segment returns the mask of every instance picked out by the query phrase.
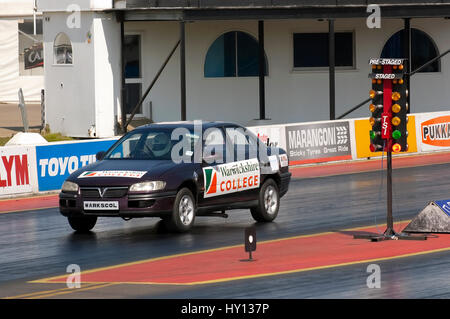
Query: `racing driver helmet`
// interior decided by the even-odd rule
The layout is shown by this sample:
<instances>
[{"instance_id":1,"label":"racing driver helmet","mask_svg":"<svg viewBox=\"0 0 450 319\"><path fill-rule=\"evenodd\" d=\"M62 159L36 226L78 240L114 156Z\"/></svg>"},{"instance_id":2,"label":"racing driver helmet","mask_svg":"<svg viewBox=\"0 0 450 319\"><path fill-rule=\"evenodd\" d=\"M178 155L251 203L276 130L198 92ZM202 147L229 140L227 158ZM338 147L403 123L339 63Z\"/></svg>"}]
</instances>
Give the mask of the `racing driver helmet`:
<instances>
[{"instance_id":1,"label":"racing driver helmet","mask_svg":"<svg viewBox=\"0 0 450 319\"><path fill-rule=\"evenodd\" d=\"M169 137L168 134L164 133L157 133L150 142L150 148L153 153L156 157L161 157L167 154L170 150L171 146L171 142Z\"/></svg>"}]
</instances>

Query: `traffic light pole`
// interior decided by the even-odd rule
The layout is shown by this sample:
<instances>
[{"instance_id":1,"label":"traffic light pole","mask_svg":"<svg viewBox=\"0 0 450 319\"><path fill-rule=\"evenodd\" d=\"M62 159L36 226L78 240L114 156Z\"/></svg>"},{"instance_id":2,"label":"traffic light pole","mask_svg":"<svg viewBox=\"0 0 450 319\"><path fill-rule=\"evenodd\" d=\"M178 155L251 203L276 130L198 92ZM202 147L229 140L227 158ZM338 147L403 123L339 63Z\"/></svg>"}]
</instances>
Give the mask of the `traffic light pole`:
<instances>
[{"instance_id":1,"label":"traffic light pole","mask_svg":"<svg viewBox=\"0 0 450 319\"><path fill-rule=\"evenodd\" d=\"M384 150L387 154L387 216L386 229L383 234L360 234L354 235L354 239L369 239L372 241L395 240L403 239L406 240L427 240L427 235L412 235L404 233L396 233L394 229L393 212L393 184L392 177L393 173L392 162L392 151L398 148L402 149L402 146L397 142L400 136L398 129L401 123L406 131L407 118L401 121L399 113L401 109L399 105L391 102L398 103L402 96L399 92L393 90L393 84L397 85L397 91L399 82L403 84L402 80L395 77L392 70L403 70L403 66L387 59L380 63L378 59L371 59L373 73L368 76L372 78L373 87L370 94L373 101L371 108L372 115L371 120L372 129L371 134L371 151ZM378 133L374 133L377 129L381 130ZM403 149L407 151L407 145ZM392 126L397 127L394 131ZM384 73L379 73L380 69ZM379 120L374 120L375 116ZM378 128L374 127L378 124Z\"/></svg>"}]
</instances>

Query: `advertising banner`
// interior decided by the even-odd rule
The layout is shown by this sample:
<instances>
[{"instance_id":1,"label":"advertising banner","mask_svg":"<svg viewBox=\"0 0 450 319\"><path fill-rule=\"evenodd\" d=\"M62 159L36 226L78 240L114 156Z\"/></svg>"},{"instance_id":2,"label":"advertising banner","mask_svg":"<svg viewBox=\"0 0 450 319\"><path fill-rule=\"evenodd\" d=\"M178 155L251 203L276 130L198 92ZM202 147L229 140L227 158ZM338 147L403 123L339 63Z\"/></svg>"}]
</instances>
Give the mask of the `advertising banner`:
<instances>
[{"instance_id":1,"label":"advertising banner","mask_svg":"<svg viewBox=\"0 0 450 319\"><path fill-rule=\"evenodd\" d=\"M443 150L450 148L450 113L430 113L428 114L422 114L419 116L419 120L417 124L417 129L420 133L420 147L422 152L426 151L430 151Z\"/></svg>"},{"instance_id":2,"label":"advertising banner","mask_svg":"<svg viewBox=\"0 0 450 319\"><path fill-rule=\"evenodd\" d=\"M96 154L100 151L105 151L118 139L110 139L106 140L80 142L58 143L48 145L36 146L36 162L38 179L39 191L57 190L61 188L62 184L67 177L78 169L96 161Z\"/></svg>"},{"instance_id":3,"label":"advertising banner","mask_svg":"<svg viewBox=\"0 0 450 319\"><path fill-rule=\"evenodd\" d=\"M268 146L273 147L280 147L286 149L284 134L285 134L285 126L280 125L278 126L267 126L249 127L248 129L254 133L260 140Z\"/></svg>"},{"instance_id":4,"label":"advertising banner","mask_svg":"<svg viewBox=\"0 0 450 319\"><path fill-rule=\"evenodd\" d=\"M350 126L348 121L335 121L331 122L314 123L285 126L286 146L290 165L291 165L352 159Z\"/></svg>"},{"instance_id":5,"label":"advertising banner","mask_svg":"<svg viewBox=\"0 0 450 319\"><path fill-rule=\"evenodd\" d=\"M10 146L11 147L0 147L0 196L5 195L25 193L36 191L36 172L34 163L35 159L34 147Z\"/></svg>"},{"instance_id":6,"label":"advertising banner","mask_svg":"<svg viewBox=\"0 0 450 319\"><path fill-rule=\"evenodd\" d=\"M382 156L382 152L371 152L369 146L370 148L370 136L369 134L372 129L368 118L362 119L355 120L355 127L356 149L357 158L366 158L373 157ZM409 118L407 126L408 134L408 151L403 153L413 153L417 152L416 127L415 120L417 116L409 115L408 118Z\"/></svg>"}]
</instances>

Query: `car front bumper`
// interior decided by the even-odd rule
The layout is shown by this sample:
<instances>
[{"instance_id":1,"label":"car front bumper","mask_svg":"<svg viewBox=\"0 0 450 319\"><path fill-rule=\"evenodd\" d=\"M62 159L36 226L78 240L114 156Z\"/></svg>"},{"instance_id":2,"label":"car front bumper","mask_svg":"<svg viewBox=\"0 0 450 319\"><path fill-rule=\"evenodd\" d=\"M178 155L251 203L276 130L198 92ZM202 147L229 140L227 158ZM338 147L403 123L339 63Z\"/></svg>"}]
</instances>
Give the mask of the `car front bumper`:
<instances>
[{"instance_id":1,"label":"car front bumper","mask_svg":"<svg viewBox=\"0 0 450 319\"><path fill-rule=\"evenodd\" d=\"M59 195L59 206L61 214L66 217L73 216L89 216L122 217L161 217L168 216L172 211L176 195L176 191L151 194L128 194L125 196L118 198L84 198L79 194L73 194L61 192ZM100 203L109 202L118 202L118 209L114 210L84 210L84 201Z\"/></svg>"}]
</instances>

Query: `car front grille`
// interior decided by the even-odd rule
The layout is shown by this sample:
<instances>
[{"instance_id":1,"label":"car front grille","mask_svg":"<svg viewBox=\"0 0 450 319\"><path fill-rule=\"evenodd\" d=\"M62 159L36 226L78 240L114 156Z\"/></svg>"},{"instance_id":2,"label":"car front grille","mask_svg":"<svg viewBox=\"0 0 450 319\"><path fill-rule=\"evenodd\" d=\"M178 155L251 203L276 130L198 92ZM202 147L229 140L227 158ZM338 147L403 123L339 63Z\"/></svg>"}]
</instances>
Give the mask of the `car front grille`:
<instances>
[{"instance_id":1,"label":"car front grille","mask_svg":"<svg viewBox=\"0 0 450 319\"><path fill-rule=\"evenodd\" d=\"M128 187L108 187L104 188L81 188L80 190L82 199L83 198L119 198L123 197L127 194L128 190Z\"/></svg>"}]
</instances>

